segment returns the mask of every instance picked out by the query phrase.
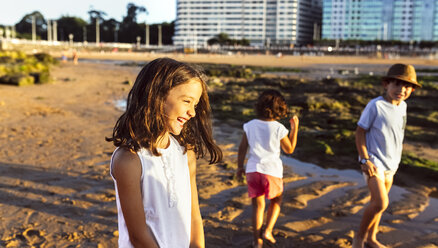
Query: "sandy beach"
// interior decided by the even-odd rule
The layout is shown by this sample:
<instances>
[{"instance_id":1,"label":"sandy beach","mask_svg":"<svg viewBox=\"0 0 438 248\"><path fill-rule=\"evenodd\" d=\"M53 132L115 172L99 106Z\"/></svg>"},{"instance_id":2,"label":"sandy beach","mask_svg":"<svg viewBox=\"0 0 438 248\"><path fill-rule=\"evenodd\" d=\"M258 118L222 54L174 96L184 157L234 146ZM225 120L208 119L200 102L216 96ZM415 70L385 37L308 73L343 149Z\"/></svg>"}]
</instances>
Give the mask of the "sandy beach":
<instances>
[{"instance_id":1,"label":"sandy beach","mask_svg":"<svg viewBox=\"0 0 438 248\"><path fill-rule=\"evenodd\" d=\"M79 59L102 60L137 61L150 61L156 58L163 57L170 57L182 61L190 63L217 63L239 65L266 66L283 67L307 67L317 65L330 65L335 64L354 65L373 64L388 65L396 63L401 63L428 66L438 66L438 59L431 57L394 57L387 59L383 59L360 56L284 56L278 57L274 55L254 54L236 54L232 55L220 54L192 54L170 53L149 53L119 52L115 53L109 52L96 52L84 51L79 53ZM61 57L61 52L50 52L54 57Z\"/></svg>"},{"instance_id":2,"label":"sandy beach","mask_svg":"<svg viewBox=\"0 0 438 248\"><path fill-rule=\"evenodd\" d=\"M116 106L115 102L125 98L131 86L123 83L128 80L134 81L140 68L124 66L108 63L86 63L81 61L77 66L69 62L52 68L53 83L26 87L0 86L0 144L3 148L0 153L0 247L117 247L117 217L114 188L109 172L109 160L114 148L112 144L105 141L104 137L110 135L115 122L122 112ZM369 197L362 175L356 170L325 169L287 157L283 157L285 168L285 191L281 214L274 231L278 244L265 247L350 247L352 238ZM204 221L206 247L250 247L252 241L250 200L247 196L246 186L232 180L234 172L231 165L235 164L237 159L237 146L243 131L218 120L214 120L214 134L225 155L223 163L211 166L204 160L199 160L197 177L201 211ZM378 239L392 247L406 248L411 247L429 248L438 247L438 199L429 197L434 188L419 185L409 188L394 186L390 193L390 206L383 216ZM280 59L271 56L261 59L244 57L173 55L175 59L191 62L203 62L302 67L333 63L352 64L356 63L385 64L408 61L426 66L438 66L438 61L426 59L398 60L368 60L364 58L344 58L284 57ZM131 55L83 54L80 59L109 59L139 61L147 61L162 55L155 54ZM430 154L437 154L437 149L431 149Z\"/></svg>"}]
</instances>

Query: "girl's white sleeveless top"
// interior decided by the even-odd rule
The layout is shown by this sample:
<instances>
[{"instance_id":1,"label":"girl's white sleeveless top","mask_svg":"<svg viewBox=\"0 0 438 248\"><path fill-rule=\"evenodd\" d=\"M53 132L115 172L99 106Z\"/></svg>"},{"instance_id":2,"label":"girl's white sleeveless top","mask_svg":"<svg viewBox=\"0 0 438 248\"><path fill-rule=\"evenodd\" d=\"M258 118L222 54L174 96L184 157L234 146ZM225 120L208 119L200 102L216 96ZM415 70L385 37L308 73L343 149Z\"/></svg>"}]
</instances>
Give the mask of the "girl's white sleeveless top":
<instances>
[{"instance_id":1,"label":"girl's white sleeveless top","mask_svg":"<svg viewBox=\"0 0 438 248\"><path fill-rule=\"evenodd\" d=\"M191 217L191 197L190 176L189 172L187 154L183 154L184 148L170 135L170 146L166 149L158 149L162 156L154 156L148 149L142 149L137 152L140 159L142 168L141 183L141 189L146 223L149 227L154 235L160 248L175 248L179 247L184 248L189 247L190 241ZM118 221L119 239L118 243L120 248L133 247L130 241L128 232L121 207L117 187L117 182L110 172L115 184L117 211L118 209ZM112 158L110 168L112 168Z\"/></svg>"}]
</instances>

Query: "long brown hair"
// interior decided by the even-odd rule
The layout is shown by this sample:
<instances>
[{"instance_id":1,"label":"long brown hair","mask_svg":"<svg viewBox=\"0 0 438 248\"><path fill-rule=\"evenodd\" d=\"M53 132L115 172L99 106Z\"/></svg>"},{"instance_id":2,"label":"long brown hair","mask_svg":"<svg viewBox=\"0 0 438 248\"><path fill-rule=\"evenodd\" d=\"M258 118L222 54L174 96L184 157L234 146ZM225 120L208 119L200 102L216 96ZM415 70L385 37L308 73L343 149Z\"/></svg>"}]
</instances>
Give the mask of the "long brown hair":
<instances>
[{"instance_id":1,"label":"long brown hair","mask_svg":"<svg viewBox=\"0 0 438 248\"><path fill-rule=\"evenodd\" d=\"M156 157L161 155L157 149L157 140L167 131L166 122L166 118L164 114L164 102L170 90L175 86L186 83L191 79L195 79L201 83L203 90L198 104L196 108L196 115L187 122L178 136L173 135L185 149L193 149L198 157L204 157L207 150L210 155L210 163L214 163L222 160L222 153L219 147L215 143L212 136L212 126L210 117L211 111L203 73L198 69L181 62L168 58L160 58L152 61L143 67L139 73L133 86L128 95L126 111L120 117L114 126L112 137L105 139L118 147L125 147L137 151L141 148L148 148Z\"/></svg>"}]
</instances>

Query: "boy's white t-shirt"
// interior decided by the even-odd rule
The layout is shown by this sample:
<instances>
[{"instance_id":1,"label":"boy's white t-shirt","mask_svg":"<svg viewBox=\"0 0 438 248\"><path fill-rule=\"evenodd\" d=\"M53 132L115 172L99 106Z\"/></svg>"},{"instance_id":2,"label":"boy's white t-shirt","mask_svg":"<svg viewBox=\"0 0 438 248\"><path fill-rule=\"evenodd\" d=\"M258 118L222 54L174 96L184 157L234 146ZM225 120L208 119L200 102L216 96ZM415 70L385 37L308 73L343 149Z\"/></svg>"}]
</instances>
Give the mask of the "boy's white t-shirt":
<instances>
[{"instance_id":1,"label":"boy's white t-shirt","mask_svg":"<svg viewBox=\"0 0 438 248\"><path fill-rule=\"evenodd\" d=\"M190 246L191 223L191 195L190 178L187 155L183 153L183 148L179 145L178 141L171 136L170 139L170 146L166 149L157 149L163 156L154 156L149 150L142 148L137 153L140 159L142 168L141 183L141 188L144 211L146 219L146 223L149 227L154 235L160 248L186 248ZM118 226L119 234L118 247L123 248L129 248L133 247L130 241L128 232L121 207L117 187L117 182L113 177L115 185L117 210L118 210ZM112 167L112 158L111 160L111 169Z\"/></svg>"},{"instance_id":2,"label":"boy's white t-shirt","mask_svg":"<svg viewBox=\"0 0 438 248\"><path fill-rule=\"evenodd\" d=\"M402 150L402 146L407 117L407 102L401 101L399 105L394 105L388 102L381 96L380 96L371 100L364 109L357 124L362 128L366 130L366 146L371 160L379 170L396 172L401 160Z\"/></svg>"},{"instance_id":3,"label":"boy's white t-shirt","mask_svg":"<svg viewBox=\"0 0 438 248\"><path fill-rule=\"evenodd\" d=\"M276 121L266 121L255 119L244 124L243 128L247 137L249 148L249 155L246 167L246 173L257 172L280 178L283 178L283 165L280 156L281 150L280 141L288 135L288 129L282 124Z\"/></svg>"}]
</instances>

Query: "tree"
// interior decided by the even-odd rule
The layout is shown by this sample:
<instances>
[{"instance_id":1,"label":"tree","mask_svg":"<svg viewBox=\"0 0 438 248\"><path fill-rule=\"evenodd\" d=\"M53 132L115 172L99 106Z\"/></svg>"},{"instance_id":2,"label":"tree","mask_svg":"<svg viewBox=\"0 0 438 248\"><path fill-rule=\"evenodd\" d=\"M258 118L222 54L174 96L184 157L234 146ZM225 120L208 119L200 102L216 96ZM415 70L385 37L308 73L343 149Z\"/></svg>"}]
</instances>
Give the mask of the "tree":
<instances>
[{"instance_id":1,"label":"tree","mask_svg":"<svg viewBox=\"0 0 438 248\"><path fill-rule=\"evenodd\" d=\"M101 24L101 30L100 28L101 36L101 40L107 42L118 42L119 38L118 37L118 31L120 24L121 23L112 18L111 19L103 21Z\"/></svg>"},{"instance_id":2,"label":"tree","mask_svg":"<svg viewBox=\"0 0 438 248\"><path fill-rule=\"evenodd\" d=\"M31 37L32 33L32 19L33 15L35 17L36 27L36 35L41 39L46 39L47 37L47 25L46 21L43 16L39 11L35 11L31 13L24 16L15 26L15 28L18 34L19 34L18 37Z\"/></svg>"},{"instance_id":3,"label":"tree","mask_svg":"<svg viewBox=\"0 0 438 248\"><path fill-rule=\"evenodd\" d=\"M165 22L163 23L150 25L150 44L158 44L158 26L161 25L162 27L162 42L164 45L173 44L173 42L172 38L174 34L174 30L175 24L174 22L169 23Z\"/></svg>"},{"instance_id":4,"label":"tree","mask_svg":"<svg viewBox=\"0 0 438 248\"><path fill-rule=\"evenodd\" d=\"M136 23L137 21L137 15L143 12L143 13L148 14L148 13L145 7L141 6L138 6L132 3L129 3L127 6L127 16L124 17L122 22L125 23Z\"/></svg>"},{"instance_id":5,"label":"tree","mask_svg":"<svg viewBox=\"0 0 438 248\"><path fill-rule=\"evenodd\" d=\"M96 21L99 21L99 24L103 23L105 21L104 16L108 15L103 11L95 10L96 9L92 9L88 12L90 19L90 21L88 25L87 26L87 41L96 41ZM103 40L101 39L101 41L105 41Z\"/></svg>"},{"instance_id":6,"label":"tree","mask_svg":"<svg viewBox=\"0 0 438 248\"><path fill-rule=\"evenodd\" d=\"M84 20L80 18L76 17L63 16L57 20L58 32L58 36L60 41L64 41L68 40L68 35L73 33L74 37L74 41L75 41L79 42L84 40L83 33L84 27L86 27L88 23Z\"/></svg>"},{"instance_id":7,"label":"tree","mask_svg":"<svg viewBox=\"0 0 438 248\"><path fill-rule=\"evenodd\" d=\"M141 37L141 41L144 42L145 36L145 32L144 25L140 25L136 22L137 20L137 15L141 13L148 13L145 7L134 5L136 4L130 3L127 6L127 15L124 17L122 22L120 26L119 36L120 38L120 42L124 42L131 43L136 41L136 37L139 36Z\"/></svg>"},{"instance_id":8,"label":"tree","mask_svg":"<svg viewBox=\"0 0 438 248\"><path fill-rule=\"evenodd\" d=\"M92 9L88 12L90 19L90 23L95 23L96 19L98 19L100 21L104 21L103 15L104 16L108 15L103 11L101 11Z\"/></svg>"},{"instance_id":9,"label":"tree","mask_svg":"<svg viewBox=\"0 0 438 248\"><path fill-rule=\"evenodd\" d=\"M226 33L220 33L207 41L208 44L211 45L217 44L222 45L241 45L246 46L250 44L249 40L243 38L240 40L235 40L228 37L230 36Z\"/></svg>"}]
</instances>

